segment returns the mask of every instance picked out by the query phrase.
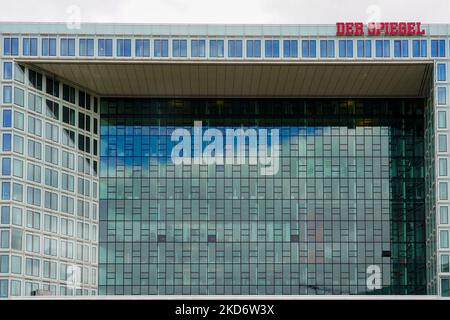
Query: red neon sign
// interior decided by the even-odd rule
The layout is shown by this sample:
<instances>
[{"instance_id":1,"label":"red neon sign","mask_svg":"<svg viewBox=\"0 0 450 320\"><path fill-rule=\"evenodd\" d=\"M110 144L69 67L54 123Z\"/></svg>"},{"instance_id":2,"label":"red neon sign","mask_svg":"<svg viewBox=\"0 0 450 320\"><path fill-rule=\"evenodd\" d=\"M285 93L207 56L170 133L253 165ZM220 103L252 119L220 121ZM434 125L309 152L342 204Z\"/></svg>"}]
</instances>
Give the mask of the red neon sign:
<instances>
[{"instance_id":1,"label":"red neon sign","mask_svg":"<svg viewBox=\"0 0 450 320\"><path fill-rule=\"evenodd\" d=\"M424 35L425 31L422 27L420 22L382 22L376 23L374 22L368 23L366 27L363 22L336 22L336 36L361 36L365 35L367 30L367 35L372 36L380 35L399 36L413 36Z\"/></svg>"}]
</instances>

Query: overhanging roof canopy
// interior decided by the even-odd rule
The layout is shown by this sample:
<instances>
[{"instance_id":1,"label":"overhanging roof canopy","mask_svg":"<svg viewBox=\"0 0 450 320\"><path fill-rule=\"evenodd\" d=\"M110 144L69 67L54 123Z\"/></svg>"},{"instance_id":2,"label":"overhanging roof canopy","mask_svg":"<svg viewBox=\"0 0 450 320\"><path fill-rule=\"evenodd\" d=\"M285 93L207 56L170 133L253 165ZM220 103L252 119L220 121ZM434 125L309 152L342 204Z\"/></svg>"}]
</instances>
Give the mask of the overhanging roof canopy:
<instances>
[{"instance_id":1,"label":"overhanging roof canopy","mask_svg":"<svg viewBox=\"0 0 450 320\"><path fill-rule=\"evenodd\" d=\"M190 97L423 97L427 96L433 64L429 61L418 61L392 62L388 61L352 62L325 62L235 61L152 61L60 60L46 60L20 59L19 62L29 64L87 89L101 96Z\"/></svg>"}]
</instances>

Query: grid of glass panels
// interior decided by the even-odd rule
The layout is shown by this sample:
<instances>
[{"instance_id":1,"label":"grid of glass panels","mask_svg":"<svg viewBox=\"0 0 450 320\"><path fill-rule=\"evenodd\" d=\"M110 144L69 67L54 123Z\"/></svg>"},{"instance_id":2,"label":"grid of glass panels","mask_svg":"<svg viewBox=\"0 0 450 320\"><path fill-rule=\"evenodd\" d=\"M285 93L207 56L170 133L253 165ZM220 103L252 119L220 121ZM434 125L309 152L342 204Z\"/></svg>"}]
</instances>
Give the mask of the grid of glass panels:
<instances>
[{"instance_id":1,"label":"grid of glass panels","mask_svg":"<svg viewBox=\"0 0 450 320\"><path fill-rule=\"evenodd\" d=\"M426 294L424 156L424 101L405 99L384 100L276 99L175 100L171 99L111 99L102 99L101 116L100 221L99 294L422 294ZM273 176L261 175L258 166L246 164L174 165L170 156L175 143L171 139L172 130L182 127L192 133L194 121L202 121L203 129L216 128L221 132L228 128L278 129L280 133L281 151L279 171ZM382 289L372 291L367 288L367 268L372 265L380 266L382 274Z\"/></svg>"},{"instance_id":2,"label":"grid of glass panels","mask_svg":"<svg viewBox=\"0 0 450 320\"><path fill-rule=\"evenodd\" d=\"M0 60L3 73L1 84L12 92L11 99L3 99L0 104L1 166L0 236L1 240L0 251L1 268L0 275L4 288L2 298L10 296L29 296L39 289L50 295L97 295L98 217L98 190L99 102L97 97L50 76L7 60ZM71 45L68 41L67 48L70 52Z\"/></svg>"}]
</instances>

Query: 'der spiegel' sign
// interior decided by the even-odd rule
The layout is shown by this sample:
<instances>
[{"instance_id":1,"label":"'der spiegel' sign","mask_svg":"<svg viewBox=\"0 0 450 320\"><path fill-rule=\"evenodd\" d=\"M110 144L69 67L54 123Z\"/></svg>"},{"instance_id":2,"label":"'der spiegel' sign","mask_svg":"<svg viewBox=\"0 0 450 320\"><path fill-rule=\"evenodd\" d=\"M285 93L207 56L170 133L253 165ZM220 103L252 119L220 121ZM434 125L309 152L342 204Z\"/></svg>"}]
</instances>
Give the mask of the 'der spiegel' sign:
<instances>
[{"instance_id":1,"label":"'der spiegel' sign","mask_svg":"<svg viewBox=\"0 0 450 320\"><path fill-rule=\"evenodd\" d=\"M366 25L361 22L336 22L336 36L361 36L365 35L374 36L380 35L399 36L420 36L425 34L425 30L422 27L420 22L371 22Z\"/></svg>"}]
</instances>

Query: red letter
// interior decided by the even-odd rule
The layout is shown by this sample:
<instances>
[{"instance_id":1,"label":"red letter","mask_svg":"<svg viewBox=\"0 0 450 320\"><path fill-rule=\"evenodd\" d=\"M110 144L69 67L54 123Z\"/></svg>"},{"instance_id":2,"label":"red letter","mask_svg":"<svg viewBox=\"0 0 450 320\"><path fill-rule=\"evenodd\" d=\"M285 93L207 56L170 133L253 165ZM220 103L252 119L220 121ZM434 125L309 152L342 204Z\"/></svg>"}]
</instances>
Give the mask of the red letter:
<instances>
[{"instance_id":1,"label":"red letter","mask_svg":"<svg viewBox=\"0 0 450 320\"><path fill-rule=\"evenodd\" d=\"M390 35L398 35L399 31L398 27L398 23L394 22L390 23Z\"/></svg>"},{"instance_id":2,"label":"red letter","mask_svg":"<svg viewBox=\"0 0 450 320\"><path fill-rule=\"evenodd\" d=\"M368 35L375 35L376 30L376 26L375 23L371 22L372 23L368 23L367 27L368 33Z\"/></svg>"},{"instance_id":3,"label":"red letter","mask_svg":"<svg viewBox=\"0 0 450 320\"><path fill-rule=\"evenodd\" d=\"M355 35L364 35L364 24L360 22L356 23L355 22L356 30Z\"/></svg>"},{"instance_id":4,"label":"red letter","mask_svg":"<svg viewBox=\"0 0 450 320\"><path fill-rule=\"evenodd\" d=\"M340 22L336 23L336 35L339 36L345 35L344 30L344 23Z\"/></svg>"},{"instance_id":5,"label":"red letter","mask_svg":"<svg viewBox=\"0 0 450 320\"><path fill-rule=\"evenodd\" d=\"M410 35L415 35L417 31L415 29L415 25L417 24L410 22L408 23L407 24L407 34Z\"/></svg>"},{"instance_id":6,"label":"red letter","mask_svg":"<svg viewBox=\"0 0 450 320\"><path fill-rule=\"evenodd\" d=\"M400 22L399 25L399 34L402 35L407 35L407 24L404 22Z\"/></svg>"},{"instance_id":7,"label":"red letter","mask_svg":"<svg viewBox=\"0 0 450 320\"><path fill-rule=\"evenodd\" d=\"M421 31L421 23L419 22L416 23L417 27L417 35L423 35L425 34L425 30L423 28Z\"/></svg>"},{"instance_id":8,"label":"red letter","mask_svg":"<svg viewBox=\"0 0 450 320\"><path fill-rule=\"evenodd\" d=\"M345 27L346 33L346 35L354 35L354 29L353 31L354 23L349 22L347 23L346 24L346 29Z\"/></svg>"}]
</instances>

